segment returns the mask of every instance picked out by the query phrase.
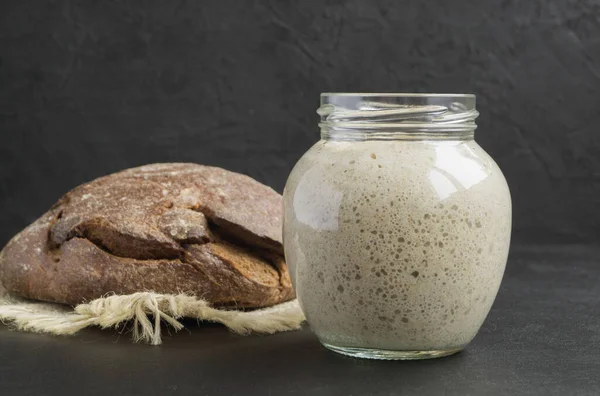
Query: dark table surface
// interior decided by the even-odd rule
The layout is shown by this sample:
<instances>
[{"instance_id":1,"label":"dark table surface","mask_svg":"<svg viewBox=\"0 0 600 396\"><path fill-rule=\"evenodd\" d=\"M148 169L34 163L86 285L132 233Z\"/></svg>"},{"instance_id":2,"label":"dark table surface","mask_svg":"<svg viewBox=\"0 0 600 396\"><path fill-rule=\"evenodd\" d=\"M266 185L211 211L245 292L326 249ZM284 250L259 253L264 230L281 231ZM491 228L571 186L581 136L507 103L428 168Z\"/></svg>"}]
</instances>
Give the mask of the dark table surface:
<instances>
[{"instance_id":1,"label":"dark table surface","mask_svg":"<svg viewBox=\"0 0 600 396\"><path fill-rule=\"evenodd\" d=\"M174 394L221 395L401 395L405 394L480 395L600 395L600 247L582 246L539 246L513 248L500 293L480 333L465 351L453 356L434 360L409 362L359 360L334 354L320 346L308 329L269 336L235 336L219 325L209 324L198 327L194 321L185 322L188 329L165 337L163 346L132 345L129 334L91 329L72 337L60 337L14 332L0 325L0 395L165 395Z\"/></svg>"}]
</instances>

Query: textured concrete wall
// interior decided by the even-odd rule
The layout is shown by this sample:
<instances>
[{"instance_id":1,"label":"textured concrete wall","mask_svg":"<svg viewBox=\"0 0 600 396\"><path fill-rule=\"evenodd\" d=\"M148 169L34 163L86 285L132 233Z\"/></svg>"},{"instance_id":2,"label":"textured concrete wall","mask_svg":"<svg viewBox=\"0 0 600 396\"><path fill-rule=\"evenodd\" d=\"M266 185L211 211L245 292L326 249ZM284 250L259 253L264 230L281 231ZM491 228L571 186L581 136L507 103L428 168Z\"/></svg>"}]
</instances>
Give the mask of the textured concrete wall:
<instances>
[{"instance_id":1,"label":"textured concrete wall","mask_svg":"<svg viewBox=\"0 0 600 396\"><path fill-rule=\"evenodd\" d=\"M217 165L248 174L282 191L286 176L299 156L318 138L316 110L320 91L472 92L478 95L479 125L477 140L501 165L513 191L515 242L588 242L600 238L600 5L594 0L518 1L186 1L31 1L13 0L0 2L0 170L0 244L39 215L65 191L86 180L127 167L155 161L190 161Z\"/></svg>"}]
</instances>

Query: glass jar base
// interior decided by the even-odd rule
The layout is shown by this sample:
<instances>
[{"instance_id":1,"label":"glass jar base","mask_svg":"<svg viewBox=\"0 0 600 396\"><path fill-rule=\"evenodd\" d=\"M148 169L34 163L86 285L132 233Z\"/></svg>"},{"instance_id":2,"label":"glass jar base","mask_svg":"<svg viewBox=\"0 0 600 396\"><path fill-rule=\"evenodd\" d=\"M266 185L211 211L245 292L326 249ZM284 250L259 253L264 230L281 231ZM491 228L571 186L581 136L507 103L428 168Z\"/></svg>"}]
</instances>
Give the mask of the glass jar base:
<instances>
[{"instance_id":1,"label":"glass jar base","mask_svg":"<svg viewBox=\"0 0 600 396\"><path fill-rule=\"evenodd\" d=\"M413 350L409 351L395 350L386 350L366 348L348 347L343 347L331 345L332 344L322 343L325 347L335 352L345 355L358 358L384 360L417 360L437 358L452 355L463 350L463 347L444 350L425 350L419 351Z\"/></svg>"}]
</instances>

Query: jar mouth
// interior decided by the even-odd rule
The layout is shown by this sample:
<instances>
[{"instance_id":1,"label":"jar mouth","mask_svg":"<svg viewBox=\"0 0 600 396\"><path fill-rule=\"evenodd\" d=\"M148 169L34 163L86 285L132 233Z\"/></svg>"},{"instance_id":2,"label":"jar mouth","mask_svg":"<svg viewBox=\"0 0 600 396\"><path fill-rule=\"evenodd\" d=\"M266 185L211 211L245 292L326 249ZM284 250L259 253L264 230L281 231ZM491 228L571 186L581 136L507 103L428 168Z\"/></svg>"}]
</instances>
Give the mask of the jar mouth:
<instances>
[{"instance_id":1,"label":"jar mouth","mask_svg":"<svg viewBox=\"0 0 600 396\"><path fill-rule=\"evenodd\" d=\"M346 96L354 97L358 96L363 97L409 97L414 98L435 97L446 98L450 97L465 98L471 98L475 99L476 95L472 94L460 93L374 93L346 92L325 92L320 95L321 97Z\"/></svg>"},{"instance_id":2,"label":"jar mouth","mask_svg":"<svg viewBox=\"0 0 600 396\"><path fill-rule=\"evenodd\" d=\"M321 117L320 125L323 137L331 137L334 133L339 137L359 138L363 139L380 132L392 137L393 133L410 134L433 134L439 137L458 138L472 138L476 127L475 120L479 114L475 108L476 98L474 94L434 94L412 93L321 93L321 105L317 112Z\"/></svg>"}]
</instances>

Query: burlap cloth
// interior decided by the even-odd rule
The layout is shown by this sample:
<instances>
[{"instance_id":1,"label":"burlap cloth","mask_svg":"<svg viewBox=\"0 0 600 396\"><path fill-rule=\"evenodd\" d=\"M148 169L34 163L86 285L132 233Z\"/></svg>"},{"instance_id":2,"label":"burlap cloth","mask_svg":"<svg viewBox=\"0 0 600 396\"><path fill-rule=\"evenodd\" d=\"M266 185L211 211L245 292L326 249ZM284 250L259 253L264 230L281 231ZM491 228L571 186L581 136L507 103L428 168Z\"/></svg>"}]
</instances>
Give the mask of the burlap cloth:
<instances>
[{"instance_id":1,"label":"burlap cloth","mask_svg":"<svg viewBox=\"0 0 600 396\"><path fill-rule=\"evenodd\" d=\"M141 292L129 295L115 295L107 296L73 307L57 304L25 300L7 295L0 285L0 321L17 330L58 335L72 335L87 327L98 326L104 329L130 326L134 342L143 342L155 345L161 345L161 324L168 326L177 331L184 327L178 319L191 318L199 320L221 323L237 334L261 333L266 334L299 329L305 319L296 299L291 301L267 308L250 311L223 310L211 307L209 303L201 299L183 294L175 295L166 295L149 292Z\"/></svg>"}]
</instances>

